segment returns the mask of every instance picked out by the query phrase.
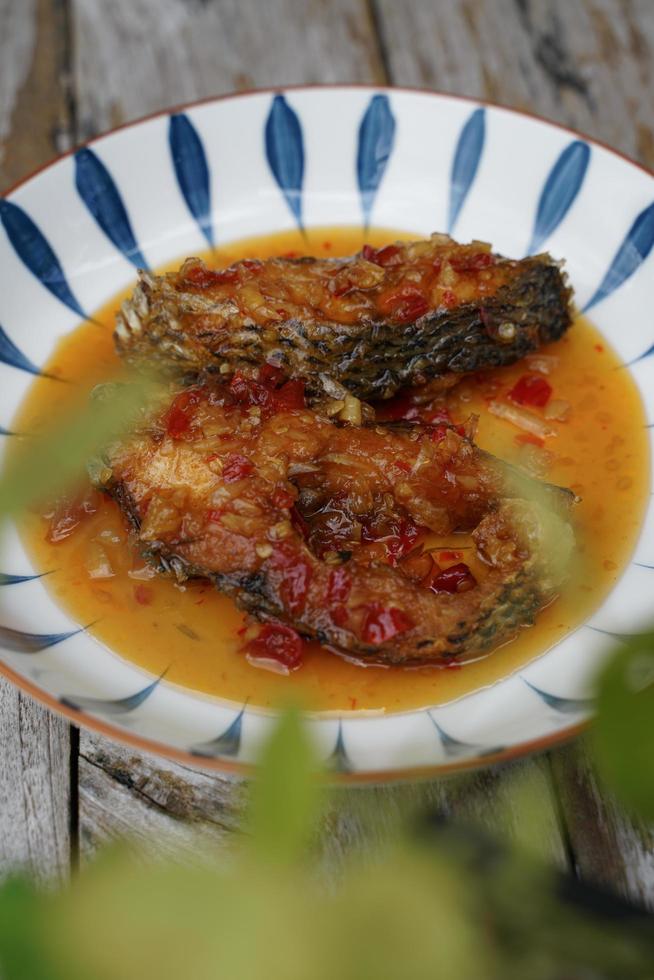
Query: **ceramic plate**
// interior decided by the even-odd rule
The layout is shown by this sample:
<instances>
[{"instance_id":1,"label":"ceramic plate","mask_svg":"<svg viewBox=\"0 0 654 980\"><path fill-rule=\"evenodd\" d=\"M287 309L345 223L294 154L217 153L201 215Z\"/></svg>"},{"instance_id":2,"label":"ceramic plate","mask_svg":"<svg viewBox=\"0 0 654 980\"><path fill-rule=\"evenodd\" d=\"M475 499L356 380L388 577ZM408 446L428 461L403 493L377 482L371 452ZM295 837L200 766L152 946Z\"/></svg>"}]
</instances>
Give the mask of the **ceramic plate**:
<instances>
[{"instance_id":1,"label":"ceramic plate","mask_svg":"<svg viewBox=\"0 0 654 980\"><path fill-rule=\"evenodd\" d=\"M502 254L518 256L545 248L565 260L580 308L586 309L624 361L640 389L649 419L654 417L654 327L650 315L654 265L654 177L611 150L545 121L500 108L427 92L337 86L256 92L209 101L155 116L103 136L25 181L0 202L0 436L6 443L15 409L59 338L135 279L134 264L156 267L218 243L295 227L366 223L414 230L419 236L446 229L462 241L486 239ZM483 763L549 745L575 731L592 710L591 678L616 637L634 631L650 617L654 572L654 506L650 504L633 557L610 596L593 617L542 656L495 685L441 707L379 717L312 717L309 725L333 770L357 778L390 778ZM21 688L80 723L142 748L224 769L251 764L272 719L268 712L208 698L147 675L100 644L60 610L33 568L14 530L4 536L0 558L0 669Z\"/></svg>"}]
</instances>

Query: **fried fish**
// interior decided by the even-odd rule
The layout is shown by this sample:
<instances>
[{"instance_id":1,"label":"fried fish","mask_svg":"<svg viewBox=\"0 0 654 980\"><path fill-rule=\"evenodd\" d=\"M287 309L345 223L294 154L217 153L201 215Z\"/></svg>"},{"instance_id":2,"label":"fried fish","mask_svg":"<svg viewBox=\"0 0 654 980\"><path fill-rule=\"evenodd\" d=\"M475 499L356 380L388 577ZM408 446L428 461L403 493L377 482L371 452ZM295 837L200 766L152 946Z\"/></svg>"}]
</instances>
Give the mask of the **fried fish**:
<instances>
[{"instance_id":1,"label":"fried fish","mask_svg":"<svg viewBox=\"0 0 654 980\"><path fill-rule=\"evenodd\" d=\"M488 244L460 245L444 235L433 235L429 240L393 244L379 250L367 246L353 258L334 259L298 258L247 259L220 270L210 269L201 259L187 259L177 272L157 276L144 271L132 296L118 313L115 336L118 352L130 362L156 363L188 373L209 369L229 378L236 371L253 374L265 362L279 367L291 378L304 380L310 399L350 394L361 399L389 398L401 387L510 363L562 336L571 324L571 291L558 264L545 254L516 261L494 254Z\"/></svg>"},{"instance_id":2,"label":"fried fish","mask_svg":"<svg viewBox=\"0 0 654 980\"><path fill-rule=\"evenodd\" d=\"M213 377L199 385L178 389L164 410L142 421L129 435L111 445L94 473L96 483L115 498L131 522L136 544L147 559L180 578L205 577L261 622L280 624L361 662L402 665L434 664L479 655L515 636L560 590L574 537L568 519L572 493L515 475L509 466L477 448L468 431L446 424L411 423L347 425L330 418L321 407L307 407L302 383L264 366L255 382L237 374L230 382ZM458 531L468 533L472 558L443 568L429 549L429 540Z\"/></svg>"}]
</instances>

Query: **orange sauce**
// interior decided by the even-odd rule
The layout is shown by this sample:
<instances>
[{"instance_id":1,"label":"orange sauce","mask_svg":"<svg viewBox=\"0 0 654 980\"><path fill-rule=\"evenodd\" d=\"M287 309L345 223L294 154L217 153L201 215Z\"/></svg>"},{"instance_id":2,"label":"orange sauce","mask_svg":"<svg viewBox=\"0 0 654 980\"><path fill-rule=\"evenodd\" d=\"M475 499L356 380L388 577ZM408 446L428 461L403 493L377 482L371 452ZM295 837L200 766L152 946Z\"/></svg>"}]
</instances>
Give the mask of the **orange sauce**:
<instances>
[{"instance_id":1,"label":"orange sauce","mask_svg":"<svg viewBox=\"0 0 654 980\"><path fill-rule=\"evenodd\" d=\"M240 703L269 706L294 693L314 710L368 712L404 710L446 702L497 681L544 652L595 610L614 584L633 549L643 515L648 489L649 458L642 403L628 372L615 370L619 362L614 352L588 321L580 317L564 339L541 352L556 359L547 365L554 398L569 402L569 419L552 423L558 434L546 441L546 457L536 451L536 459L547 464L542 478L574 489L581 499L573 512L579 557L565 593L539 615L537 624L487 657L456 669L359 667L312 644L301 669L286 677L251 666L244 658L237 632L245 620L231 601L201 581L180 586L163 577L139 580L141 563L129 549L125 525L115 505L109 500L68 539L54 546L46 540L47 523L36 514L27 514L21 529L36 568L52 572L45 582L60 605L79 623L94 623L91 633L114 652L155 675L167 669L166 681ZM111 339L115 312L123 297L119 295L96 314L95 323L85 323L58 343L45 369L77 384L59 384L36 378L14 422L18 431L29 432L76 404L83 405L92 386L111 377L119 365ZM245 256L265 257L290 251L318 255L349 255L362 247L361 229L312 229L304 241L296 231L239 242L220 249L205 258L219 267ZM522 463L533 448L515 443L520 430L490 414L472 379L464 380L449 396L455 419L460 420L472 412L480 415L477 443L500 457ZM86 565L93 540L102 542L115 574L111 579L90 580ZM492 372L504 395L528 369L524 363ZM408 234L379 229L370 231L366 239L376 248Z\"/></svg>"}]
</instances>

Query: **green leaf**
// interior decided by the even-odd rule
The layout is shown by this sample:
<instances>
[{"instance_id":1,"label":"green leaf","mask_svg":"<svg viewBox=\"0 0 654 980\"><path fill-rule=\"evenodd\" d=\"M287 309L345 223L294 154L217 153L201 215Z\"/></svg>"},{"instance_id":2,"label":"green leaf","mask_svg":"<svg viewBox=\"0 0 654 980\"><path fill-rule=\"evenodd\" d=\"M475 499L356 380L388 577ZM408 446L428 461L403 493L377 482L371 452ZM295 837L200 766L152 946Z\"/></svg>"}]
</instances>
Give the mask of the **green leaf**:
<instances>
[{"instance_id":1,"label":"green leaf","mask_svg":"<svg viewBox=\"0 0 654 980\"><path fill-rule=\"evenodd\" d=\"M15 877L4 882L0 888L0 976L5 980L57 980L62 976L54 968L41 940L41 928L44 917L44 901L33 886L24 879Z\"/></svg>"},{"instance_id":2,"label":"green leaf","mask_svg":"<svg viewBox=\"0 0 654 980\"><path fill-rule=\"evenodd\" d=\"M320 791L315 754L297 707L290 707L281 713L272 733L261 754L258 771L252 790L251 815L252 845L256 854L279 863L289 863L301 857L309 841L317 811Z\"/></svg>"},{"instance_id":3,"label":"green leaf","mask_svg":"<svg viewBox=\"0 0 654 980\"><path fill-rule=\"evenodd\" d=\"M593 733L593 742L597 764L602 778L626 806L648 819L654 819L654 632L632 638L616 655L599 676L598 711Z\"/></svg>"},{"instance_id":4,"label":"green leaf","mask_svg":"<svg viewBox=\"0 0 654 980\"><path fill-rule=\"evenodd\" d=\"M0 514L15 513L67 489L83 472L90 457L99 452L107 442L126 430L154 395L153 381L144 376L113 386L115 396L97 398L83 411L79 411L45 431L33 436L26 435L17 449L11 456L0 481Z\"/></svg>"}]
</instances>

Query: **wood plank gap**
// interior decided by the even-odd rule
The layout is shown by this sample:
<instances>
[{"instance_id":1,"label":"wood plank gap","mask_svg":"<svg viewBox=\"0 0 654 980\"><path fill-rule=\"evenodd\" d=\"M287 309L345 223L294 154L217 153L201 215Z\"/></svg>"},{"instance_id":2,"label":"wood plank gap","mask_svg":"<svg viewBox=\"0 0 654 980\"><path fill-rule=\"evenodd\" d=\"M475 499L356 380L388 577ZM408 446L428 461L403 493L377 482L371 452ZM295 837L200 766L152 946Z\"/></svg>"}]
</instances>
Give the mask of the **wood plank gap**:
<instances>
[{"instance_id":1,"label":"wood plank gap","mask_svg":"<svg viewBox=\"0 0 654 980\"><path fill-rule=\"evenodd\" d=\"M67 149L71 149L79 140L77 103L74 82L74 29L73 0L54 0L55 6L59 8L59 16L61 40L61 83L62 95L65 106L68 126L67 141Z\"/></svg>"},{"instance_id":2,"label":"wood plank gap","mask_svg":"<svg viewBox=\"0 0 654 980\"><path fill-rule=\"evenodd\" d=\"M383 84L392 84L392 72L387 42L383 27L383 21L378 7L377 0L366 0L367 9L378 51L378 56L383 75Z\"/></svg>"},{"instance_id":3,"label":"wood plank gap","mask_svg":"<svg viewBox=\"0 0 654 980\"><path fill-rule=\"evenodd\" d=\"M561 839L561 843L566 859L568 867L568 872L578 879L581 878L578 858L567 818L564 804L560 794L557 776L553 762L553 754L549 752L544 755L552 792L553 808L558 825Z\"/></svg>"},{"instance_id":4,"label":"wood plank gap","mask_svg":"<svg viewBox=\"0 0 654 980\"><path fill-rule=\"evenodd\" d=\"M79 840L79 748L80 744L79 729L71 724L70 728L69 781L70 808L69 815L70 863L71 871L76 872L79 868L79 857L80 853Z\"/></svg>"}]
</instances>

